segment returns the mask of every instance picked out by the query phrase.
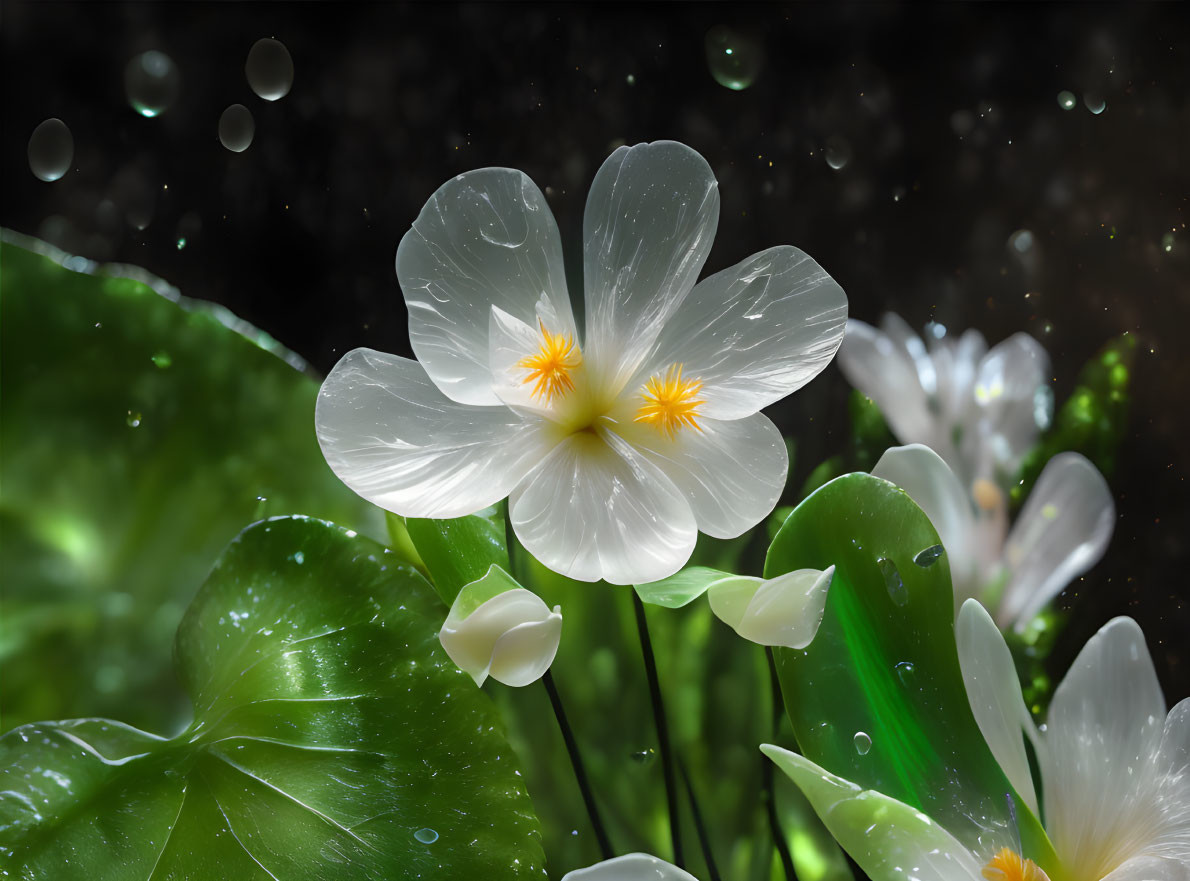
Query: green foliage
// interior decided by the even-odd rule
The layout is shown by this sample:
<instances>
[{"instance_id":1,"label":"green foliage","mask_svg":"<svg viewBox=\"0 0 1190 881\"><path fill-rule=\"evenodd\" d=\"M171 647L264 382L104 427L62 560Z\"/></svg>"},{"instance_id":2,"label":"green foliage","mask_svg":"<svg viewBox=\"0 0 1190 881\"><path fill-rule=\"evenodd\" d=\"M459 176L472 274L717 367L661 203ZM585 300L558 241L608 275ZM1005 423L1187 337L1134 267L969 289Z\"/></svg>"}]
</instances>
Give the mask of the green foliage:
<instances>
[{"instance_id":1,"label":"green foliage","mask_svg":"<svg viewBox=\"0 0 1190 881\"><path fill-rule=\"evenodd\" d=\"M377 536L384 534L377 511L345 488L327 467L312 430L317 382L291 365L299 360L219 307L164 296L144 282L105 275L78 258L52 257L19 247L10 233L0 245L0 449L0 552L5 568L0 610L0 699L4 726L72 715L116 715L139 727L175 731L187 712L172 681L169 664L170 643L183 611L222 548L246 523L277 513L302 513L331 519Z\"/></svg>"},{"instance_id":2,"label":"green foliage","mask_svg":"<svg viewBox=\"0 0 1190 881\"><path fill-rule=\"evenodd\" d=\"M514 759L492 705L448 659L437 642L442 607L424 579L376 543L328 523L301 518L276 518L249 528L226 550L177 629L177 670L194 705L194 722L169 741L108 720L88 719L27 725L0 737L0 852L14 877L72 879L173 878L348 881L434 878L543 879L540 833Z\"/></svg>"},{"instance_id":3,"label":"green foliage","mask_svg":"<svg viewBox=\"0 0 1190 881\"><path fill-rule=\"evenodd\" d=\"M770 550L764 575L770 578L796 569L836 567L824 618L813 643L805 651L777 650L784 699L803 755L833 773L924 811L970 847L992 825L1013 829L1005 796L1012 788L988 750L969 708L959 666L953 626L953 598L948 562L944 556L923 567L914 560L921 551L939 544L938 536L924 514L902 490L867 474L850 474L827 484L799 505L780 530ZM1020 832L1026 852L1045 864L1051 848L1038 822L1016 798Z\"/></svg>"},{"instance_id":4,"label":"green foliage","mask_svg":"<svg viewBox=\"0 0 1190 881\"><path fill-rule=\"evenodd\" d=\"M436 589L446 605L450 606L463 586L484 576L493 563L506 571L510 569L505 537L504 521L498 509L490 508L478 514L454 519L432 519L404 518L403 522L411 540L426 568Z\"/></svg>"}]
</instances>

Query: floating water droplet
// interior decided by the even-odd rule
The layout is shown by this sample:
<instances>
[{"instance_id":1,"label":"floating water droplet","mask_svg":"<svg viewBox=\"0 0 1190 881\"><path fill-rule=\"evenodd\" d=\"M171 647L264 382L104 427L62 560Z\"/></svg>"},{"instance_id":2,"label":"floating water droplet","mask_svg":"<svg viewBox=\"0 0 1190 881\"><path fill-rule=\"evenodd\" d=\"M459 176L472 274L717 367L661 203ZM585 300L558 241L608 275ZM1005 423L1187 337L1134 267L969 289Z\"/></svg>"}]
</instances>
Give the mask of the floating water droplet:
<instances>
[{"instance_id":1,"label":"floating water droplet","mask_svg":"<svg viewBox=\"0 0 1190 881\"><path fill-rule=\"evenodd\" d=\"M628 85L634 85L636 81L635 75L629 73L626 77L626 81Z\"/></svg>"},{"instance_id":2,"label":"floating water droplet","mask_svg":"<svg viewBox=\"0 0 1190 881\"><path fill-rule=\"evenodd\" d=\"M866 755L870 750L872 743L870 736L863 731L855 732L853 739L853 743L857 752L861 756Z\"/></svg>"},{"instance_id":3,"label":"floating water droplet","mask_svg":"<svg viewBox=\"0 0 1190 881\"><path fill-rule=\"evenodd\" d=\"M298 551L293 554L292 558L298 565L302 565L304 562L304 554L302 551Z\"/></svg>"},{"instance_id":4,"label":"floating water droplet","mask_svg":"<svg viewBox=\"0 0 1190 881\"><path fill-rule=\"evenodd\" d=\"M185 237L179 237L176 244L178 251L182 250L186 247L187 241Z\"/></svg>"},{"instance_id":5,"label":"floating water droplet","mask_svg":"<svg viewBox=\"0 0 1190 881\"><path fill-rule=\"evenodd\" d=\"M244 105L236 103L231 105L224 110L220 118L218 126L218 136L222 145L230 151L239 153L244 151L250 146L254 138L255 124L252 114Z\"/></svg>"},{"instance_id":6,"label":"floating water droplet","mask_svg":"<svg viewBox=\"0 0 1190 881\"><path fill-rule=\"evenodd\" d=\"M1024 254L1031 250L1034 244L1034 237L1031 231L1025 229L1014 232L1009 239L1009 244L1017 253Z\"/></svg>"},{"instance_id":7,"label":"floating water droplet","mask_svg":"<svg viewBox=\"0 0 1190 881\"><path fill-rule=\"evenodd\" d=\"M738 91L748 88L755 80L763 63L763 50L751 39L723 25L717 25L708 31L704 40L709 69L716 82L727 88Z\"/></svg>"},{"instance_id":8,"label":"floating water droplet","mask_svg":"<svg viewBox=\"0 0 1190 881\"><path fill-rule=\"evenodd\" d=\"M143 418L140 412L129 410L126 417L126 424L130 427L135 428L140 426Z\"/></svg>"},{"instance_id":9,"label":"floating water droplet","mask_svg":"<svg viewBox=\"0 0 1190 881\"><path fill-rule=\"evenodd\" d=\"M428 828L422 828L413 833L416 840L424 844L433 844L438 840L439 835L434 829Z\"/></svg>"},{"instance_id":10,"label":"floating water droplet","mask_svg":"<svg viewBox=\"0 0 1190 881\"><path fill-rule=\"evenodd\" d=\"M156 50L150 50L132 58L125 69L125 89L127 98L133 109L144 117L153 118L164 112L176 99L179 89L180 79L174 62L165 54Z\"/></svg>"},{"instance_id":11,"label":"floating water droplet","mask_svg":"<svg viewBox=\"0 0 1190 881\"><path fill-rule=\"evenodd\" d=\"M253 45L249 52L245 67L245 71L248 82L254 92L263 99L274 102L285 96L291 89L294 76L294 67L292 59L286 47L280 42L271 38L262 38Z\"/></svg>"},{"instance_id":12,"label":"floating water droplet","mask_svg":"<svg viewBox=\"0 0 1190 881\"><path fill-rule=\"evenodd\" d=\"M1106 108L1106 101L1101 95L1095 92L1085 92L1083 98L1084 105L1092 114L1097 115L1103 113Z\"/></svg>"},{"instance_id":13,"label":"floating water droplet","mask_svg":"<svg viewBox=\"0 0 1190 881\"><path fill-rule=\"evenodd\" d=\"M923 568L926 568L934 564L944 554L944 547L940 544L936 544L928 547L917 553L913 559L914 563Z\"/></svg>"},{"instance_id":14,"label":"floating water droplet","mask_svg":"<svg viewBox=\"0 0 1190 881\"><path fill-rule=\"evenodd\" d=\"M894 562L888 559L882 558L878 560L878 565L885 582L885 586L889 596L897 606L905 606L909 600L909 593Z\"/></svg>"},{"instance_id":15,"label":"floating water droplet","mask_svg":"<svg viewBox=\"0 0 1190 881\"><path fill-rule=\"evenodd\" d=\"M1077 102L1076 97L1073 93L1067 90L1064 90L1058 93L1057 98L1058 105L1064 110L1068 111L1074 108Z\"/></svg>"},{"instance_id":16,"label":"floating water droplet","mask_svg":"<svg viewBox=\"0 0 1190 881\"><path fill-rule=\"evenodd\" d=\"M1167 253L1171 253L1174 247L1175 237L1173 232L1167 232L1162 236L1161 245L1163 251Z\"/></svg>"},{"instance_id":17,"label":"floating water droplet","mask_svg":"<svg viewBox=\"0 0 1190 881\"><path fill-rule=\"evenodd\" d=\"M653 747L631 753L632 760L643 765L651 764L654 760L656 756L656 751Z\"/></svg>"},{"instance_id":18,"label":"floating water droplet","mask_svg":"<svg viewBox=\"0 0 1190 881\"><path fill-rule=\"evenodd\" d=\"M50 118L39 124L34 130L29 140L27 152L30 169L35 176L44 182L52 182L60 179L68 172L73 158L74 145L71 133L66 125L59 118Z\"/></svg>"},{"instance_id":19,"label":"floating water droplet","mask_svg":"<svg viewBox=\"0 0 1190 881\"><path fill-rule=\"evenodd\" d=\"M166 351L162 350L155 353L151 358L154 365L160 369L165 369L170 367L172 363L172 358Z\"/></svg>"},{"instance_id":20,"label":"floating water droplet","mask_svg":"<svg viewBox=\"0 0 1190 881\"><path fill-rule=\"evenodd\" d=\"M832 170L840 170L846 166L852 157L851 145L841 136L835 135L826 140L823 151L826 163Z\"/></svg>"}]
</instances>

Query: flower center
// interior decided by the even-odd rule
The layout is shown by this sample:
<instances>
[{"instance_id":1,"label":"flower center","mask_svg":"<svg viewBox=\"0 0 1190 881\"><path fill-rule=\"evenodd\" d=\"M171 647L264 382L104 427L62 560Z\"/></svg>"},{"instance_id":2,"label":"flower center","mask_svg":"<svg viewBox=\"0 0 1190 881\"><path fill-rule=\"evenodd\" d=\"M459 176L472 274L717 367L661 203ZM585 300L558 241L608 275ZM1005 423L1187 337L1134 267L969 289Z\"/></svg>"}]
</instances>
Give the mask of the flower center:
<instances>
[{"instance_id":1,"label":"flower center","mask_svg":"<svg viewBox=\"0 0 1190 881\"><path fill-rule=\"evenodd\" d=\"M973 483L971 489L972 495L978 507L984 511L996 511L1003 503L1003 493L992 481L985 478L978 478Z\"/></svg>"},{"instance_id":2,"label":"flower center","mask_svg":"<svg viewBox=\"0 0 1190 881\"><path fill-rule=\"evenodd\" d=\"M521 381L525 384L533 384L533 397L542 399L550 404L554 399L574 390L575 386L571 374L582 362L581 353L570 335L552 334L539 319L542 341L537 352L520 360L516 366L527 371L528 375Z\"/></svg>"},{"instance_id":3,"label":"flower center","mask_svg":"<svg viewBox=\"0 0 1190 881\"><path fill-rule=\"evenodd\" d=\"M649 379L641 393L643 401L633 421L648 423L674 437L679 428L688 427L701 431L697 421L699 407L706 402L696 397L703 385L700 380L682 378L682 364L673 364L663 376L659 374Z\"/></svg>"},{"instance_id":4,"label":"flower center","mask_svg":"<svg viewBox=\"0 0 1190 881\"><path fill-rule=\"evenodd\" d=\"M1050 881L1046 873L1031 860L1023 858L1009 848L1005 847L1001 849L983 869L982 876L990 881Z\"/></svg>"}]
</instances>

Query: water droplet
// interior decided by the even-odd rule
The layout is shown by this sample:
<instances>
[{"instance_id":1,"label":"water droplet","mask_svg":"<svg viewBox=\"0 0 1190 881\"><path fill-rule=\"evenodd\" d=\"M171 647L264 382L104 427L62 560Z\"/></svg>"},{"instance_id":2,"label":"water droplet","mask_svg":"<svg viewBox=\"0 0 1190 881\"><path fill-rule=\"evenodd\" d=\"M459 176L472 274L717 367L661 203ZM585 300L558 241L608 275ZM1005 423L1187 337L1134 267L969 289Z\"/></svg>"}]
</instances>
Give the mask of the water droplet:
<instances>
[{"instance_id":1,"label":"water droplet","mask_svg":"<svg viewBox=\"0 0 1190 881\"><path fill-rule=\"evenodd\" d=\"M1101 95L1095 92L1085 92L1083 98L1084 105L1093 115L1098 115L1104 112L1106 108L1106 101Z\"/></svg>"},{"instance_id":2,"label":"water droplet","mask_svg":"<svg viewBox=\"0 0 1190 881\"><path fill-rule=\"evenodd\" d=\"M846 166L852 157L851 145L841 136L836 135L828 138L825 143L823 151L826 163L832 170L840 170Z\"/></svg>"},{"instance_id":3,"label":"water droplet","mask_svg":"<svg viewBox=\"0 0 1190 881\"><path fill-rule=\"evenodd\" d=\"M304 554L302 551L298 551L293 554L293 559L298 565L302 565L304 562Z\"/></svg>"},{"instance_id":4,"label":"water droplet","mask_svg":"<svg viewBox=\"0 0 1190 881\"><path fill-rule=\"evenodd\" d=\"M636 81L636 77L632 74L628 74L626 78L627 85L634 85Z\"/></svg>"},{"instance_id":5,"label":"water droplet","mask_svg":"<svg viewBox=\"0 0 1190 881\"><path fill-rule=\"evenodd\" d=\"M176 246L179 251L184 249L187 243L186 237L180 237L177 241Z\"/></svg>"},{"instance_id":6,"label":"water droplet","mask_svg":"<svg viewBox=\"0 0 1190 881\"><path fill-rule=\"evenodd\" d=\"M708 31L704 40L709 69L716 82L729 89L739 91L747 88L755 81L763 62L763 50L751 39L723 25L717 25Z\"/></svg>"},{"instance_id":7,"label":"water droplet","mask_svg":"<svg viewBox=\"0 0 1190 881\"><path fill-rule=\"evenodd\" d=\"M644 765L650 764L656 759L656 750L652 748L642 750L631 753L631 757L634 762Z\"/></svg>"},{"instance_id":8,"label":"water droplet","mask_svg":"<svg viewBox=\"0 0 1190 881\"><path fill-rule=\"evenodd\" d=\"M895 664L895 670L898 677L904 686L909 687L914 687L916 676L916 669L914 663L909 661L902 661Z\"/></svg>"},{"instance_id":9,"label":"water droplet","mask_svg":"<svg viewBox=\"0 0 1190 881\"><path fill-rule=\"evenodd\" d=\"M433 844L438 840L439 836L435 830L430 828L422 828L413 833L416 840L424 844Z\"/></svg>"},{"instance_id":10,"label":"water droplet","mask_svg":"<svg viewBox=\"0 0 1190 881\"><path fill-rule=\"evenodd\" d=\"M230 151L239 153L244 151L250 146L254 138L255 124L252 114L244 105L236 103L231 105L224 110L220 118L218 126L218 136L222 145Z\"/></svg>"},{"instance_id":11,"label":"water droplet","mask_svg":"<svg viewBox=\"0 0 1190 881\"><path fill-rule=\"evenodd\" d=\"M1025 229L1014 232L1009 239L1009 244L1017 253L1024 254L1031 250L1034 244L1034 237L1031 231Z\"/></svg>"},{"instance_id":12,"label":"water droplet","mask_svg":"<svg viewBox=\"0 0 1190 881\"><path fill-rule=\"evenodd\" d=\"M934 564L944 554L944 547L940 544L936 544L928 547L917 553L912 561L922 568L926 568Z\"/></svg>"},{"instance_id":13,"label":"water droplet","mask_svg":"<svg viewBox=\"0 0 1190 881\"><path fill-rule=\"evenodd\" d=\"M897 606L903 607L908 603L909 597L908 591L896 566L891 560L884 558L878 559L878 565L885 582L886 589L890 597Z\"/></svg>"},{"instance_id":14,"label":"water droplet","mask_svg":"<svg viewBox=\"0 0 1190 881\"><path fill-rule=\"evenodd\" d=\"M130 427L135 428L140 426L142 422L142 415L140 412L129 410L126 417L126 424Z\"/></svg>"},{"instance_id":15,"label":"water droplet","mask_svg":"<svg viewBox=\"0 0 1190 881\"><path fill-rule=\"evenodd\" d=\"M1074 94L1066 89L1058 93L1057 98L1058 105L1064 110L1068 111L1074 108L1077 102Z\"/></svg>"},{"instance_id":16,"label":"water droplet","mask_svg":"<svg viewBox=\"0 0 1190 881\"><path fill-rule=\"evenodd\" d=\"M262 38L253 45L248 54L245 71L248 82L254 92L264 100L275 101L285 96L291 89L294 76L294 67L292 59L286 47L280 42L271 38Z\"/></svg>"},{"instance_id":17,"label":"water droplet","mask_svg":"<svg viewBox=\"0 0 1190 881\"><path fill-rule=\"evenodd\" d=\"M861 756L866 755L870 750L872 743L870 736L863 731L855 732L853 739L853 743L857 752Z\"/></svg>"},{"instance_id":18,"label":"water droplet","mask_svg":"<svg viewBox=\"0 0 1190 881\"><path fill-rule=\"evenodd\" d=\"M44 182L53 182L63 177L69 170L73 157L74 145L72 136L67 126L60 119L50 118L39 124L34 130L29 140L27 152L30 169L35 176Z\"/></svg>"},{"instance_id":19,"label":"water droplet","mask_svg":"<svg viewBox=\"0 0 1190 881\"><path fill-rule=\"evenodd\" d=\"M1161 245L1163 251L1167 253L1171 253L1174 247L1175 237L1173 232L1167 232L1162 236Z\"/></svg>"},{"instance_id":20,"label":"water droplet","mask_svg":"<svg viewBox=\"0 0 1190 881\"><path fill-rule=\"evenodd\" d=\"M180 79L174 61L158 50L150 50L132 58L125 69L125 89L127 98L133 109L144 117L153 118L164 112L175 101L179 89Z\"/></svg>"},{"instance_id":21,"label":"water droplet","mask_svg":"<svg viewBox=\"0 0 1190 881\"><path fill-rule=\"evenodd\" d=\"M166 351L162 350L155 353L151 358L152 361L155 366L161 369L165 369L171 366L172 362L171 356Z\"/></svg>"}]
</instances>

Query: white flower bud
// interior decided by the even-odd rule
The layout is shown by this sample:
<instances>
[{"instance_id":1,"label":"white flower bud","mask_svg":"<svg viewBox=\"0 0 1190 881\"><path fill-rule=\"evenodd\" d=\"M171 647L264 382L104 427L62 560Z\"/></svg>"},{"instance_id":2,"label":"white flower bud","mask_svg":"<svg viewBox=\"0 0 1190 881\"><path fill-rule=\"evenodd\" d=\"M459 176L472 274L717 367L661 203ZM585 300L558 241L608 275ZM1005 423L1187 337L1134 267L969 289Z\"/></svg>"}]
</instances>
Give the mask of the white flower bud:
<instances>
[{"instance_id":1,"label":"white flower bud","mask_svg":"<svg viewBox=\"0 0 1190 881\"><path fill-rule=\"evenodd\" d=\"M537 595L522 587L498 566L492 565L483 577L464 586L456 598L439 635L440 642L452 660L481 686L489 676L508 686L523 687L540 679L552 663L559 645L562 621L559 605L551 611Z\"/></svg>"},{"instance_id":2,"label":"white flower bud","mask_svg":"<svg viewBox=\"0 0 1190 881\"><path fill-rule=\"evenodd\" d=\"M717 581L708 589L708 599L713 613L735 630L741 637L762 645L804 649L813 639L823 617L827 595L835 567L831 565L827 570L801 569L768 580L754 577L736 576Z\"/></svg>"},{"instance_id":3,"label":"white flower bud","mask_svg":"<svg viewBox=\"0 0 1190 881\"><path fill-rule=\"evenodd\" d=\"M698 881L692 875L656 857L642 853L632 853L601 862L586 868L573 871L563 876L562 881Z\"/></svg>"}]
</instances>

